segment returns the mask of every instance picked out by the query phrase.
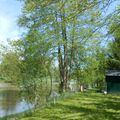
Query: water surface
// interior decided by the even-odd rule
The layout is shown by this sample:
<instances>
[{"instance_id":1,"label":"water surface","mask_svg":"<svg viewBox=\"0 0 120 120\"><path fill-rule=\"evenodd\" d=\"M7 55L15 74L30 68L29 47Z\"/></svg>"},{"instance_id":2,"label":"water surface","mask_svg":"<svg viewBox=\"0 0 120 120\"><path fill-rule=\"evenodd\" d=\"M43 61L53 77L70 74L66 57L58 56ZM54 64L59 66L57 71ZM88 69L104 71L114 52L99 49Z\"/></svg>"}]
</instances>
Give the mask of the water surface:
<instances>
[{"instance_id":1,"label":"water surface","mask_svg":"<svg viewBox=\"0 0 120 120\"><path fill-rule=\"evenodd\" d=\"M20 90L19 90L15 87L9 84L0 84L0 117L1 117L13 114L22 112L26 110L27 110L32 107L32 104L28 103L30 102L25 101L25 99L21 94Z\"/></svg>"}]
</instances>

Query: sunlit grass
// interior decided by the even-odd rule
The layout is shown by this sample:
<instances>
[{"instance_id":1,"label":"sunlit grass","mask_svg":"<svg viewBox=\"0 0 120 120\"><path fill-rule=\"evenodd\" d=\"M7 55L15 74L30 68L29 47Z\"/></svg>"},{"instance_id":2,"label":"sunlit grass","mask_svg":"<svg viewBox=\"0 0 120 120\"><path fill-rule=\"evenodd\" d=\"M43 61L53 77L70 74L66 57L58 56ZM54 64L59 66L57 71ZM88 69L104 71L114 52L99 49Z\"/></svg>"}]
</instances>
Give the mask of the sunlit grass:
<instances>
[{"instance_id":1,"label":"sunlit grass","mask_svg":"<svg viewBox=\"0 0 120 120\"><path fill-rule=\"evenodd\" d=\"M40 109L36 109L36 111L29 117L25 117L20 120L120 120L120 96L118 95L105 95L98 93L79 93L58 102L54 105L55 104L45 107L47 108Z\"/></svg>"}]
</instances>

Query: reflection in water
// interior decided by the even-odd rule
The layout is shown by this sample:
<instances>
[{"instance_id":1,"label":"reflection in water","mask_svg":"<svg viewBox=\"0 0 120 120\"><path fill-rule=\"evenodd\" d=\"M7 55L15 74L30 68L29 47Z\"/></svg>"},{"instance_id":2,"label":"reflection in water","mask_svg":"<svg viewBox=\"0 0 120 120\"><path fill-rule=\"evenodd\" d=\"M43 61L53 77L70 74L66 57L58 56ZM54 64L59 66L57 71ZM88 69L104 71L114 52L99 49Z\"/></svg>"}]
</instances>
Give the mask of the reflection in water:
<instances>
[{"instance_id":1,"label":"reflection in water","mask_svg":"<svg viewBox=\"0 0 120 120\"><path fill-rule=\"evenodd\" d=\"M2 90L4 91L0 91L0 117L1 117L12 114L22 112L32 107L32 105L30 103L26 102L22 96L20 96L20 92L16 90Z\"/></svg>"}]
</instances>

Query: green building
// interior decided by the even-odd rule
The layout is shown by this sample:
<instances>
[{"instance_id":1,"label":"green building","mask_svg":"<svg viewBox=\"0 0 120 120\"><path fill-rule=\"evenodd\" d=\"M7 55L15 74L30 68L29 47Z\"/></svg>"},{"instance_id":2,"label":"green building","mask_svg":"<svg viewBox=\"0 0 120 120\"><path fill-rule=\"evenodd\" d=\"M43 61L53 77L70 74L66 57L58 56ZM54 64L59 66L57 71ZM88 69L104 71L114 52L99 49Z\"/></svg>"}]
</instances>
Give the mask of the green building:
<instances>
[{"instance_id":1,"label":"green building","mask_svg":"<svg viewBox=\"0 0 120 120\"><path fill-rule=\"evenodd\" d=\"M120 71L115 70L111 70L106 72L106 77L107 89L107 93L120 93Z\"/></svg>"}]
</instances>

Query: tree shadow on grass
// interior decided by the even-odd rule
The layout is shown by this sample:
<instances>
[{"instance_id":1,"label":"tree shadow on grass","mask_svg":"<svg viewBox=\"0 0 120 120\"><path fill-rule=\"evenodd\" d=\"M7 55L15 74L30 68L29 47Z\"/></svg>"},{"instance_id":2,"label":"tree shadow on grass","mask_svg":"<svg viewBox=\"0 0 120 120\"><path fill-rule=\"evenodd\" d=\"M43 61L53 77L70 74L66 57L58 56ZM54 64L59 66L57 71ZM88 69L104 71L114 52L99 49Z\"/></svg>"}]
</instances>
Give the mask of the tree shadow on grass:
<instances>
[{"instance_id":1,"label":"tree shadow on grass","mask_svg":"<svg viewBox=\"0 0 120 120\"><path fill-rule=\"evenodd\" d=\"M119 106L118 102L105 101L102 103L93 103L94 107L92 109L92 107L90 108L88 104L88 107L84 107L84 105L80 106L79 104L78 106L72 105L68 105L58 104L56 105L60 107L58 108L64 109L63 113L66 113L67 115L67 113L71 114L70 113L74 115L74 113L81 113L81 114L78 118L78 119L82 119L83 117L83 120L85 119L86 120L120 120L120 113L114 111L120 110L120 106ZM64 120L64 117L63 118Z\"/></svg>"}]
</instances>

